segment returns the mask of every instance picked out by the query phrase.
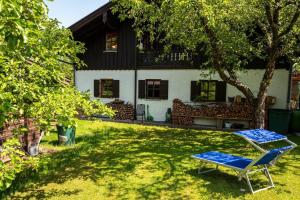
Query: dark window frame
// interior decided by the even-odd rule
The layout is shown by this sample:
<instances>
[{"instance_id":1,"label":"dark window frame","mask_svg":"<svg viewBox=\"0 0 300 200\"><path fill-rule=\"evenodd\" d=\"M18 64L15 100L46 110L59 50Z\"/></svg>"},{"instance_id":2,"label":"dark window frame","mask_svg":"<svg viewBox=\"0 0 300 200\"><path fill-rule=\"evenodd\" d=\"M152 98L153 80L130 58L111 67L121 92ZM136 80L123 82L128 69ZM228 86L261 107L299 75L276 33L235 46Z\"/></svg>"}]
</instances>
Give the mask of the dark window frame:
<instances>
[{"instance_id":1,"label":"dark window frame","mask_svg":"<svg viewBox=\"0 0 300 200\"><path fill-rule=\"evenodd\" d=\"M223 81L213 80L200 80L196 81L191 81L191 95L190 100L193 102L226 102L227 90L227 83ZM208 88L205 88L205 86L207 82L215 82L215 87L214 87L210 89L210 85L206 86ZM213 93L214 98L213 99L209 99L210 93L209 95L210 92ZM203 94L207 93L201 97L201 89ZM204 87L204 92L203 90Z\"/></svg>"},{"instance_id":2,"label":"dark window frame","mask_svg":"<svg viewBox=\"0 0 300 200\"><path fill-rule=\"evenodd\" d=\"M197 83L197 87L199 88L197 93L197 97L192 101L196 102L217 102L217 98L218 96L217 91L217 87L218 81L214 80L199 80ZM210 96L213 92L213 99L210 99ZM214 83L214 86L210 86L213 85Z\"/></svg>"},{"instance_id":3,"label":"dark window frame","mask_svg":"<svg viewBox=\"0 0 300 200\"><path fill-rule=\"evenodd\" d=\"M146 96L145 94L146 99L156 99L160 100L161 98L161 87L160 89L161 84L161 80L159 79L146 79L145 82L146 92ZM152 95L153 96L149 96L149 91L148 82L153 82ZM155 82L159 82L158 88L154 88L155 84L154 84ZM157 96L155 93L155 91L158 91L157 95L158 94Z\"/></svg>"},{"instance_id":4,"label":"dark window frame","mask_svg":"<svg viewBox=\"0 0 300 200\"><path fill-rule=\"evenodd\" d=\"M100 98L114 98L113 82L113 79L101 79L100 82ZM104 82L107 82L105 81L109 81L111 82L110 89L111 95L105 95L103 94L107 92L105 91L104 90L104 89L108 89L104 87L106 86Z\"/></svg>"},{"instance_id":5,"label":"dark window frame","mask_svg":"<svg viewBox=\"0 0 300 200\"><path fill-rule=\"evenodd\" d=\"M117 52L118 50L118 33L116 32L108 32L107 34L106 32L105 45L105 52ZM113 48L114 44L117 47Z\"/></svg>"},{"instance_id":6,"label":"dark window frame","mask_svg":"<svg viewBox=\"0 0 300 200\"><path fill-rule=\"evenodd\" d=\"M201 80L199 81L200 87L199 101L206 102L216 102L217 98L217 81L215 80ZM214 99L210 99L210 94L213 93L214 93ZM204 88L205 84L207 84L207 88ZM202 96L202 93L206 94ZM214 84L214 86L211 85ZM210 88L213 87L215 88Z\"/></svg>"}]
</instances>

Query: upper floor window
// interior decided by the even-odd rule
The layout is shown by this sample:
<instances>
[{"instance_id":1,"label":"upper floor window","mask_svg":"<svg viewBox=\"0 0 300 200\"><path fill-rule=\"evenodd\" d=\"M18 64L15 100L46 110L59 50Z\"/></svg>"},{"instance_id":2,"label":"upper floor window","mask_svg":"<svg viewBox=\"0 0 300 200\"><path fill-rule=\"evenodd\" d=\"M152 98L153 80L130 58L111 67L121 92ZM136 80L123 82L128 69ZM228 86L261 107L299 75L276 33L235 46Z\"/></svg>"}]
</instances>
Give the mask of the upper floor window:
<instances>
[{"instance_id":1,"label":"upper floor window","mask_svg":"<svg viewBox=\"0 0 300 200\"><path fill-rule=\"evenodd\" d=\"M117 46L118 36L116 32L112 32L114 33L107 33L106 36L106 51L117 51Z\"/></svg>"}]
</instances>

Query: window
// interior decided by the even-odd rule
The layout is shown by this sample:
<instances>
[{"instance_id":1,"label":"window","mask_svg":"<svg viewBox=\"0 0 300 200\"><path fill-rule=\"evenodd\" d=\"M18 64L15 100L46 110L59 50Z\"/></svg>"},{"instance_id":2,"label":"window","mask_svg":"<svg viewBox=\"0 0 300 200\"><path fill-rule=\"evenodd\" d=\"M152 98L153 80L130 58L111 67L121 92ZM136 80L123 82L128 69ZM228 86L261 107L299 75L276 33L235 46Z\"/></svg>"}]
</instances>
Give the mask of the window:
<instances>
[{"instance_id":1,"label":"window","mask_svg":"<svg viewBox=\"0 0 300 200\"><path fill-rule=\"evenodd\" d=\"M147 98L160 98L160 80L147 80L146 83Z\"/></svg>"},{"instance_id":2,"label":"window","mask_svg":"<svg viewBox=\"0 0 300 200\"><path fill-rule=\"evenodd\" d=\"M216 99L216 81L200 81L201 88L200 92L201 91L199 95L199 100L204 101L215 101Z\"/></svg>"},{"instance_id":3,"label":"window","mask_svg":"<svg viewBox=\"0 0 300 200\"><path fill-rule=\"evenodd\" d=\"M100 84L101 86L101 91L100 93L102 98L112 98L113 96L113 80L109 79L102 79Z\"/></svg>"},{"instance_id":4,"label":"window","mask_svg":"<svg viewBox=\"0 0 300 200\"><path fill-rule=\"evenodd\" d=\"M107 33L106 36L106 51L117 51L117 39L118 41L117 33L115 32L113 33Z\"/></svg>"},{"instance_id":5,"label":"window","mask_svg":"<svg viewBox=\"0 0 300 200\"><path fill-rule=\"evenodd\" d=\"M138 97L141 99L158 99L167 100L168 98L168 80L150 79L148 80L139 80L138 91Z\"/></svg>"},{"instance_id":6,"label":"window","mask_svg":"<svg viewBox=\"0 0 300 200\"><path fill-rule=\"evenodd\" d=\"M103 98L119 98L120 91L119 90L120 81L119 80L107 79L103 79L99 80L94 80L94 97Z\"/></svg>"},{"instance_id":7,"label":"window","mask_svg":"<svg viewBox=\"0 0 300 200\"><path fill-rule=\"evenodd\" d=\"M222 81L206 80L203 80L199 81L192 81L191 84L191 101L202 101L221 102L226 102L226 89L227 85L226 83Z\"/></svg>"}]
</instances>

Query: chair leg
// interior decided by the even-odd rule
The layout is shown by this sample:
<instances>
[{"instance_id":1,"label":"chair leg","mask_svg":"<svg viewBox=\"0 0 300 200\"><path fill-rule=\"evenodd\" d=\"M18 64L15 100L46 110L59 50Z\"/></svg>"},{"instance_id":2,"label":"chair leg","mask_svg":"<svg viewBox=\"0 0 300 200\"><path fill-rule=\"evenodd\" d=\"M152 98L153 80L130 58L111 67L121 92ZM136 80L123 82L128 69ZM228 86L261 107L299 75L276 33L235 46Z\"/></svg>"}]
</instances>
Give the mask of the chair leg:
<instances>
[{"instance_id":1,"label":"chair leg","mask_svg":"<svg viewBox=\"0 0 300 200\"><path fill-rule=\"evenodd\" d=\"M254 194L254 192L251 182L247 173L246 172L245 177L246 180L251 193Z\"/></svg>"},{"instance_id":2,"label":"chair leg","mask_svg":"<svg viewBox=\"0 0 300 200\"><path fill-rule=\"evenodd\" d=\"M263 169L254 171L253 170L252 173L254 172L254 173L258 171L263 171L264 175L267 177L269 184L268 186L257 190L253 190L253 189L248 173L251 173L251 172L251 171L244 174L243 176L246 180L247 183L249 187L249 189L251 192L253 194L260 191L266 190L270 188L275 187L271 176L266 165L265 165Z\"/></svg>"},{"instance_id":3,"label":"chair leg","mask_svg":"<svg viewBox=\"0 0 300 200\"><path fill-rule=\"evenodd\" d=\"M207 163L202 162L201 163L198 168L198 174L199 174L203 173L201 171L204 167L206 164Z\"/></svg>"},{"instance_id":4,"label":"chair leg","mask_svg":"<svg viewBox=\"0 0 300 200\"><path fill-rule=\"evenodd\" d=\"M274 183L273 182L272 178L266 165L264 168L264 170L265 174L269 181L269 183L271 187L275 187Z\"/></svg>"},{"instance_id":5,"label":"chair leg","mask_svg":"<svg viewBox=\"0 0 300 200\"><path fill-rule=\"evenodd\" d=\"M218 166L217 164L215 169L211 169L203 171L201 170L205 167L206 163L204 162L202 162L202 165L201 163L198 169L198 174L203 174L213 171L218 170Z\"/></svg>"}]
</instances>

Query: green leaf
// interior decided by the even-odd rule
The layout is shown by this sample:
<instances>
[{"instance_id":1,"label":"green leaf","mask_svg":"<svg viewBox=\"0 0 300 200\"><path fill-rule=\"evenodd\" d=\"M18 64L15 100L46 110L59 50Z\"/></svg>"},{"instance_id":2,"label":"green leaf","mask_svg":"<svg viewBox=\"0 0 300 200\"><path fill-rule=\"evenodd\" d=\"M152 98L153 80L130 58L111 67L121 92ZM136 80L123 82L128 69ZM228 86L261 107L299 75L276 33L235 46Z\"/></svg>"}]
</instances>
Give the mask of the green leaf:
<instances>
[{"instance_id":1,"label":"green leaf","mask_svg":"<svg viewBox=\"0 0 300 200\"><path fill-rule=\"evenodd\" d=\"M0 0L0 12L2 12L3 6L3 0Z\"/></svg>"}]
</instances>

